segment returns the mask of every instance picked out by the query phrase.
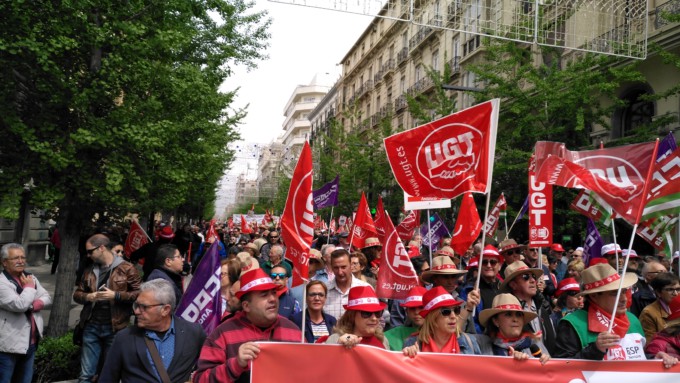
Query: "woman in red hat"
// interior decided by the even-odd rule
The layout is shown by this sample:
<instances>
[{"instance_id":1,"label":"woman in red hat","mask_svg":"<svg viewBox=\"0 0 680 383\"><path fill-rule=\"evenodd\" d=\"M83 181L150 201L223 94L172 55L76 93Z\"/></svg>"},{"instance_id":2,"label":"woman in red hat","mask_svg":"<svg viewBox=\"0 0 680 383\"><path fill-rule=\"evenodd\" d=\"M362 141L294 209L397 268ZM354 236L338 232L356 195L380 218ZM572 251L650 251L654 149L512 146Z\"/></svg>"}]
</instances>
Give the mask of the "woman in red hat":
<instances>
[{"instance_id":1,"label":"woman in red hat","mask_svg":"<svg viewBox=\"0 0 680 383\"><path fill-rule=\"evenodd\" d=\"M379 301L372 287L368 286L357 286L351 288L348 295L348 303L342 306L347 310L339 319L334 329L334 334L326 339L324 343L331 344L340 344L348 348L352 348L358 344L368 345L385 349L389 349L389 342L384 336L380 323L380 319L387 305Z\"/></svg>"},{"instance_id":2,"label":"woman in red hat","mask_svg":"<svg viewBox=\"0 0 680 383\"><path fill-rule=\"evenodd\" d=\"M442 287L438 286L433 288L423 295L423 309L420 314L425 320L418 334L410 337L405 341L403 352L406 356L413 357L419 352L480 354L479 346L473 338L464 334L459 339L458 334L458 320L463 301L457 300Z\"/></svg>"},{"instance_id":3,"label":"woman in red hat","mask_svg":"<svg viewBox=\"0 0 680 383\"><path fill-rule=\"evenodd\" d=\"M579 296L580 290L579 282L574 278L564 278L559 284L555 292L555 295L557 299L556 306L553 313L549 316L553 324L554 328L557 328L558 323L564 316L584 307L584 300L582 296Z\"/></svg>"}]
</instances>

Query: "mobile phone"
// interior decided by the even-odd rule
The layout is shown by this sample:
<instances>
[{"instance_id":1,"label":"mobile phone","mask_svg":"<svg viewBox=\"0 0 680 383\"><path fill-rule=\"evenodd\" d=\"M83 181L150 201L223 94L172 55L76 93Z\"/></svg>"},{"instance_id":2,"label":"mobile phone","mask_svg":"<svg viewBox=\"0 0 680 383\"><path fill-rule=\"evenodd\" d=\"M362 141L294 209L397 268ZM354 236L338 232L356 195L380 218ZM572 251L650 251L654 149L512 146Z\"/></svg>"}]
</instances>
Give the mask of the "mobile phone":
<instances>
[{"instance_id":1,"label":"mobile phone","mask_svg":"<svg viewBox=\"0 0 680 383\"><path fill-rule=\"evenodd\" d=\"M104 291L106 288L105 284L104 286L103 284L99 289L100 291Z\"/></svg>"}]
</instances>

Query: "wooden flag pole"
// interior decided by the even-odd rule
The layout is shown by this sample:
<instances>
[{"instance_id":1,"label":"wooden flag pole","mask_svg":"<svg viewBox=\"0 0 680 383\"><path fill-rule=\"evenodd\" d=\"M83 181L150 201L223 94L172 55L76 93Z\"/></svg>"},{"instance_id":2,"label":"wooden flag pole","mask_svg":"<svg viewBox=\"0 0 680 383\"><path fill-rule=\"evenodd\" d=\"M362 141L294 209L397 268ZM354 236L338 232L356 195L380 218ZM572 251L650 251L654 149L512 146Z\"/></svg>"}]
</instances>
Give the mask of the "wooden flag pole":
<instances>
[{"instance_id":1,"label":"wooden flag pole","mask_svg":"<svg viewBox=\"0 0 680 383\"><path fill-rule=\"evenodd\" d=\"M327 246L330 242L330 236L331 238L330 232L330 228L333 216L333 212L334 206L331 206L331 212L329 222L327 240ZM336 232L337 230L337 225L336 227Z\"/></svg>"},{"instance_id":2,"label":"wooden flag pole","mask_svg":"<svg viewBox=\"0 0 680 383\"><path fill-rule=\"evenodd\" d=\"M482 250L480 254L478 268L478 273L475 285L475 290L479 289L479 287L482 271L483 257L485 244L486 234L487 234L486 229L486 225L483 224L482 231L482 239L481 246ZM488 213L490 202L490 189L486 196L486 202L484 218L483 223L485 223L488 218ZM474 312L471 314L474 315Z\"/></svg>"},{"instance_id":3,"label":"wooden flag pole","mask_svg":"<svg viewBox=\"0 0 680 383\"><path fill-rule=\"evenodd\" d=\"M428 244L429 260L429 264L432 265L433 257L432 258L431 240L431 236L430 213L430 209L427 209L427 213L428 237Z\"/></svg>"},{"instance_id":4,"label":"wooden flag pole","mask_svg":"<svg viewBox=\"0 0 680 383\"><path fill-rule=\"evenodd\" d=\"M301 339L301 343L305 343L305 339L306 317L306 293L308 281L304 280L303 287L303 295L302 310L301 329L302 335Z\"/></svg>"}]
</instances>

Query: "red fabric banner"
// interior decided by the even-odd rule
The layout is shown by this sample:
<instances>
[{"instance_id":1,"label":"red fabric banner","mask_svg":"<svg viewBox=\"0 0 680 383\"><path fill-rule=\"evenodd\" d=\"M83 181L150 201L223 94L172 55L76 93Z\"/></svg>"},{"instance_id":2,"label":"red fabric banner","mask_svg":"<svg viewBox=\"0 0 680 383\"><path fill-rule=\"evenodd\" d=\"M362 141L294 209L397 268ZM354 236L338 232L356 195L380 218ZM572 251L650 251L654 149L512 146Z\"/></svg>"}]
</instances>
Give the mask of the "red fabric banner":
<instances>
[{"instance_id":1,"label":"red fabric banner","mask_svg":"<svg viewBox=\"0 0 680 383\"><path fill-rule=\"evenodd\" d=\"M538 181L553 185L574 188L583 188L594 191L622 217L630 223L636 223L639 208L643 202L644 186L656 145L654 142L585 151L567 151L563 143L540 141L535 145L536 167L536 176Z\"/></svg>"},{"instance_id":2,"label":"red fabric banner","mask_svg":"<svg viewBox=\"0 0 680 383\"><path fill-rule=\"evenodd\" d=\"M501 193L490 213L489 213L484 226L483 230L489 238L494 238L497 230L501 211L505 211L507 207L507 204L503 193Z\"/></svg>"},{"instance_id":3,"label":"red fabric banner","mask_svg":"<svg viewBox=\"0 0 680 383\"><path fill-rule=\"evenodd\" d=\"M362 192L360 201L352 228L351 239L351 245L358 249L363 248L365 239L371 237L377 237L377 231L366 200L365 194Z\"/></svg>"},{"instance_id":4,"label":"red fabric banner","mask_svg":"<svg viewBox=\"0 0 680 383\"><path fill-rule=\"evenodd\" d=\"M400 238L403 242L407 244L412 239L413 235L413 231L420 226L420 210L412 210L396 228L398 234Z\"/></svg>"},{"instance_id":5,"label":"red fabric banner","mask_svg":"<svg viewBox=\"0 0 680 383\"><path fill-rule=\"evenodd\" d=\"M391 352L375 347L360 345L350 351L339 345L312 344L271 343L260 343L260 352L252 365L251 383L268 383L276 381L295 382L307 382L312 377L322 377L325 383L368 382L446 382L469 383L490 382L593 383L632 382L677 383L680 378L680 365L666 370L660 361L593 361L566 359L552 359L542 366L537 359L517 361L511 357L466 355L438 353L419 353L413 358L406 357L400 352Z\"/></svg>"},{"instance_id":6,"label":"red fabric banner","mask_svg":"<svg viewBox=\"0 0 680 383\"><path fill-rule=\"evenodd\" d=\"M482 225L474 199L471 193L466 193L462 199L458 217L457 218L452 235L451 246L457 254L464 254L474 242L482 231Z\"/></svg>"},{"instance_id":7,"label":"red fabric banner","mask_svg":"<svg viewBox=\"0 0 680 383\"><path fill-rule=\"evenodd\" d=\"M210 223L209 228L205 236L205 240L212 243L210 239L213 238L213 240L218 240L219 238L214 226L215 221L214 219L210 221ZM242 215L241 218L241 225L243 225L244 219Z\"/></svg>"},{"instance_id":8,"label":"red fabric banner","mask_svg":"<svg viewBox=\"0 0 680 383\"><path fill-rule=\"evenodd\" d=\"M385 229L386 223L384 222L386 218L388 218L384 208L383 202L381 196L378 196L378 202L376 208L376 212L374 221L377 234L381 244L385 244L385 235L386 237Z\"/></svg>"},{"instance_id":9,"label":"red fabric banner","mask_svg":"<svg viewBox=\"0 0 680 383\"><path fill-rule=\"evenodd\" d=\"M387 214L383 214L379 222L376 220L376 229L379 225L383 225L377 230L382 230L385 234L384 240L381 240L383 244L381 255L382 262L377 275L376 293L379 298L392 299L405 299L412 286L418 285L418 278L409 256L390 218Z\"/></svg>"},{"instance_id":10,"label":"red fabric banner","mask_svg":"<svg viewBox=\"0 0 680 383\"><path fill-rule=\"evenodd\" d=\"M499 99L494 99L421 126L385 138L384 143L388 160L398 183L405 192L412 196L442 198L451 199L468 191L484 193L488 193L491 183L494 156L495 150L499 103Z\"/></svg>"},{"instance_id":11,"label":"red fabric banner","mask_svg":"<svg viewBox=\"0 0 680 383\"><path fill-rule=\"evenodd\" d=\"M151 241L146 233L137 222L133 220L131 223L129 233L125 243L124 250L126 255L129 257L132 253Z\"/></svg>"},{"instance_id":12,"label":"red fabric banner","mask_svg":"<svg viewBox=\"0 0 680 383\"><path fill-rule=\"evenodd\" d=\"M308 256L313 236L313 217L312 174L313 170L311 150L309 144L305 142L291 180L284 211L280 220L281 229L281 236L286 246L286 258L293 263L293 279L292 286L301 285L303 281L308 279Z\"/></svg>"},{"instance_id":13,"label":"red fabric banner","mask_svg":"<svg viewBox=\"0 0 680 383\"><path fill-rule=\"evenodd\" d=\"M553 202L552 185L537 180L535 173L535 164L533 157L530 162L528 174L529 174L529 181L528 185L529 191L529 203L528 207L529 221L529 247L543 247L550 246L553 241Z\"/></svg>"},{"instance_id":14,"label":"red fabric banner","mask_svg":"<svg viewBox=\"0 0 680 383\"><path fill-rule=\"evenodd\" d=\"M241 233L244 234L249 234L253 232L252 229L243 215L241 215Z\"/></svg>"}]
</instances>

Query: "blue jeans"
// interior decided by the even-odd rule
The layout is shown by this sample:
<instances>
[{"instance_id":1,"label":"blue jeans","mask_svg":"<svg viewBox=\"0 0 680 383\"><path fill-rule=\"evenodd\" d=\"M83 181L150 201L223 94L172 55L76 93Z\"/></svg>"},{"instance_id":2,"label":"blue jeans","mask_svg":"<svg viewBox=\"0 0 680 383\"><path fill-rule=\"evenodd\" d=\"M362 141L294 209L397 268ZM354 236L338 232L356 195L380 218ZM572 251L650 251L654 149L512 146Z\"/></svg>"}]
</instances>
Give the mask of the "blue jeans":
<instances>
[{"instance_id":1,"label":"blue jeans","mask_svg":"<svg viewBox=\"0 0 680 383\"><path fill-rule=\"evenodd\" d=\"M0 383L31 383L33 374L33 369L36 349L36 345L30 345L26 354L17 354L0 352Z\"/></svg>"},{"instance_id":2,"label":"blue jeans","mask_svg":"<svg viewBox=\"0 0 680 383\"><path fill-rule=\"evenodd\" d=\"M87 323L84 328L83 333L83 343L81 351L81 372L79 378L79 382L91 382L94 377L100 371L107 352L113 342L115 334L110 323L102 324Z\"/></svg>"}]
</instances>

